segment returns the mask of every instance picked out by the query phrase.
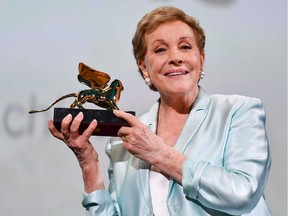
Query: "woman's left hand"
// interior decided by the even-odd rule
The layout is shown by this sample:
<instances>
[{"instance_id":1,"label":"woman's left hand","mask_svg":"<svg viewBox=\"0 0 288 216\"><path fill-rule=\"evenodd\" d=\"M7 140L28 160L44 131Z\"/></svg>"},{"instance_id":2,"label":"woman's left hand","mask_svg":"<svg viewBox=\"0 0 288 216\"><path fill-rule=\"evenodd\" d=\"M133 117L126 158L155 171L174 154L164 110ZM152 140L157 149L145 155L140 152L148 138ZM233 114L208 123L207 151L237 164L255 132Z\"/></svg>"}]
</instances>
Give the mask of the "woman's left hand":
<instances>
[{"instance_id":1,"label":"woman's left hand","mask_svg":"<svg viewBox=\"0 0 288 216\"><path fill-rule=\"evenodd\" d=\"M123 147L125 148L132 154L138 158L147 162L159 172L176 180L180 185L182 182L182 169L184 162L187 158L185 155L171 147L166 145L163 139L154 133L145 125L141 122L133 115L119 110L114 110L114 114L118 117L123 119L129 123L130 127L121 127L118 132L118 136L123 140Z\"/></svg>"},{"instance_id":2,"label":"woman's left hand","mask_svg":"<svg viewBox=\"0 0 288 216\"><path fill-rule=\"evenodd\" d=\"M123 143L123 147L125 148L132 154L138 158L146 161L150 163L152 162L153 158L157 157L158 152L163 148L167 147L162 139L154 133L145 125L136 118L136 117L129 113L122 111L118 110L114 110L114 114L118 117L126 121L131 127L121 127L118 132L118 136L122 139Z\"/></svg>"}]
</instances>

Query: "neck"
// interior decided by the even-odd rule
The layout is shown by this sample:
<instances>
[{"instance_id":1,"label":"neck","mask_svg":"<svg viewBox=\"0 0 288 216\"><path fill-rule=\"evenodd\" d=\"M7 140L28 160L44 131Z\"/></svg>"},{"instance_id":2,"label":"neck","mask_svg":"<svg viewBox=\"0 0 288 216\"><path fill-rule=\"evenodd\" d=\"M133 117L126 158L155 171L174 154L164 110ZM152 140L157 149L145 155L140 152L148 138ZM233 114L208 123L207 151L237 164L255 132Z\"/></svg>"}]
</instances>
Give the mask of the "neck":
<instances>
[{"instance_id":1,"label":"neck","mask_svg":"<svg viewBox=\"0 0 288 216\"><path fill-rule=\"evenodd\" d=\"M195 92L188 95L180 96L173 96L161 95L160 108L160 112L167 113L165 114L172 113L185 114L189 114L193 104L195 104L194 103L199 92L199 90L198 88Z\"/></svg>"}]
</instances>

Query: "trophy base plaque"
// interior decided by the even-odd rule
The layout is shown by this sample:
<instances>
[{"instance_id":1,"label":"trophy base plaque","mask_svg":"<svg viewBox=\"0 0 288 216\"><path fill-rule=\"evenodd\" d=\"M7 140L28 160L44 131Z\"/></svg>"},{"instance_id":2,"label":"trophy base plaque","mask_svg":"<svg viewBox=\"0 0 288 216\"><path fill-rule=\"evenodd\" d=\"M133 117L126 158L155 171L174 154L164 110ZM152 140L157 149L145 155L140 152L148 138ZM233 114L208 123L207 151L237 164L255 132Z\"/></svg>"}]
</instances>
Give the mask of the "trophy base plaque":
<instances>
[{"instance_id":1,"label":"trophy base plaque","mask_svg":"<svg viewBox=\"0 0 288 216\"><path fill-rule=\"evenodd\" d=\"M84 118L79 128L79 133L82 134L89 125L94 119L96 119L98 124L96 129L95 130L92 135L99 136L117 136L118 130L123 126L129 126L129 124L124 120L119 118L114 115L112 110L106 110L84 109L80 109L60 108L54 108L54 113L53 122L56 128L59 130L61 129L61 123L64 117L70 113L71 114L73 118L80 112L82 112L84 116ZM135 112L131 111L126 112L135 115Z\"/></svg>"}]
</instances>

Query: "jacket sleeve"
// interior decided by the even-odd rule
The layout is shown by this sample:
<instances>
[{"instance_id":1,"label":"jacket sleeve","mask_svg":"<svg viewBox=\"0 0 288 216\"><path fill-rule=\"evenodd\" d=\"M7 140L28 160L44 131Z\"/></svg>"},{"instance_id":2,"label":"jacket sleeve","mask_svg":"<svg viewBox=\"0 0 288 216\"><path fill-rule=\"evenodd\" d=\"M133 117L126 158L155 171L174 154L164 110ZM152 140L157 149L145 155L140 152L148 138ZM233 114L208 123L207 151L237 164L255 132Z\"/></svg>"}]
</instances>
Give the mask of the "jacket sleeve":
<instances>
[{"instance_id":1,"label":"jacket sleeve","mask_svg":"<svg viewBox=\"0 0 288 216\"><path fill-rule=\"evenodd\" d=\"M225 146L223 151L222 166L216 166L211 164L207 161L202 160L189 156L185 162L183 168L183 178L182 183L185 194L189 197L198 201L206 207L227 213L233 215L241 215L250 212L257 204L263 193L267 179L271 161L265 127L265 112L261 101L257 99L250 99L235 108L235 105L229 115L229 126L222 132L226 134Z\"/></svg>"},{"instance_id":2,"label":"jacket sleeve","mask_svg":"<svg viewBox=\"0 0 288 216\"><path fill-rule=\"evenodd\" d=\"M121 215L118 205L117 201L115 188L114 185L114 178L112 166L111 162L108 171L110 183L109 181L109 190L105 189L95 191L89 194L85 194L82 202L82 206L87 210L90 216L117 216ZM106 153L110 159L110 161L111 161L111 140L110 138L106 145L106 150L105 148Z\"/></svg>"},{"instance_id":3,"label":"jacket sleeve","mask_svg":"<svg viewBox=\"0 0 288 216\"><path fill-rule=\"evenodd\" d=\"M88 211L90 216L111 216L116 215L115 209L113 203L113 202L108 191L109 190L103 189L102 190L98 190L91 193L85 196L82 202L83 207L85 207L87 211Z\"/></svg>"}]
</instances>

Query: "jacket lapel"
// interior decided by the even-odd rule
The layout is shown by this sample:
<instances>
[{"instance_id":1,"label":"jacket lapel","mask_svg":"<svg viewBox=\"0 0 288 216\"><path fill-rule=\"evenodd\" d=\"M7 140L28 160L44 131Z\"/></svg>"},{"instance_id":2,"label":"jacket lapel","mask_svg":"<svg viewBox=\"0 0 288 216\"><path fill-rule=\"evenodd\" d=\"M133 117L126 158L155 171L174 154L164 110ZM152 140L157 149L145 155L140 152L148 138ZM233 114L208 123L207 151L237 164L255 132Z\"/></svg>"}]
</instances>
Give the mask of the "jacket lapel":
<instances>
[{"instance_id":1,"label":"jacket lapel","mask_svg":"<svg viewBox=\"0 0 288 216\"><path fill-rule=\"evenodd\" d=\"M207 93L200 87L199 93L194 104L186 122L180 135L175 146L175 149L183 153L184 153L186 148L190 141L197 132L197 131L203 122L208 112L209 107L211 99L208 93ZM141 186L142 194L149 209L153 212L151 203L149 180L149 164L142 160L138 160L139 164L138 178ZM140 118L141 121L150 128L150 130L156 133L157 123L157 118L159 106L159 102L154 104L154 105L147 114ZM173 180L171 180L170 185L169 198L172 192L171 190L173 186Z\"/></svg>"},{"instance_id":2,"label":"jacket lapel","mask_svg":"<svg viewBox=\"0 0 288 216\"><path fill-rule=\"evenodd\" d=\"M211 98L201 87L198 95L189 115L187 120L179 137L176 143L175 148L177 150L183 153L184 153L187 146L190 142L191 140L197 132L199 128L205 119L205 116L206 118L208 112L211 99Z\"/></svg>"},{"instance_id":3,"label":"jacket lapel","mask_svg":"<svg viewBox=\"0 0 288 216\"><path fill-rule=\"evenodd\" d=\"M138 159L138 178L141 189L141 193L143 196L145 202L144 202L148 208L152 216L153 210L151 197L150 190L149 177L150 165L146 162ZM159 106L159 102L156 102L152 107L149 112L142 116L141 116L139 120L143 123L148 126L150 130L154 133L156 133L157 121L158 110Z\"/></svg>"}]
</instances>

